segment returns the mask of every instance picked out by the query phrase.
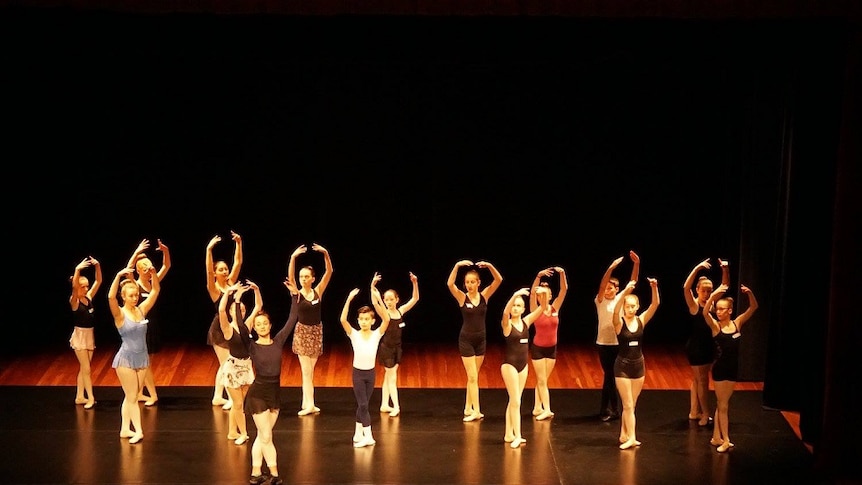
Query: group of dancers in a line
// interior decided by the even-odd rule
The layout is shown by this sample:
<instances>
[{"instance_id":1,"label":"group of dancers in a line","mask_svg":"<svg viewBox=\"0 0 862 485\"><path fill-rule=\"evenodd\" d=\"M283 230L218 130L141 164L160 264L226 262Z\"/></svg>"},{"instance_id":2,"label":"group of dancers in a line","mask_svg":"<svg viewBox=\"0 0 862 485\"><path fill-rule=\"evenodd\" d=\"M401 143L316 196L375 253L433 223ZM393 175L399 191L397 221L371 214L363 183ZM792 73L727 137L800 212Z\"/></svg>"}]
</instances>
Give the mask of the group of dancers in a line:
<instances>
[{"instance_id":1,"label":"group of dancers in a line","mask_svg":"<svg viewBox=\"0 0 862 485\"><path fill-rule=\"evenodd\" d=\"M290 317L275 335L257 283L239 278L243 257L242 237L233 231L233 266L213 258L213 249L222 239L215 235L206 246L207 290L216 310L206 338L219 360L212 403L230 411L228 438L243 446L249 439L245 416L250 413L257 432L252 448L251 484L279 483L276 451L271 434L279 414L282 349L292 332L292 350L299 358L302 380L301 416L320 412L314 401L314 368L324 346L320 304L333 273L329 250L316 243L309 248L323 255L324 272L319 282L312 264L296 270L298 258L308 252L309 246L301 245L292 252L284 285L291 296ZM704 426L714 424L711 443L720 453L731 449L727 413L737 377L740 330L758 307L750 288L739 286L748 299L748 309L734 317L733 299L725 294L730 286L728 261L718 259L723 279L717 288L703 272L712 268L709 258L694 266L682 287L692 321L686 351L692 371L689 418ZM526 442L521 433L521 400L531 362L537 377L532 415L539 421L553 417L547 380L555 368L559 314L569 288L564 268L558 266L540 270L531 285L515 291L507 301L500 322L506 346L501 371L508 395L503 442L516 449ZM641 444L636 435L635 407L644 382L645 368L641 342L645 329L660 304L658 281L650 277L651 303L642 311L635 291L641 259L631 250L632 273L622 290L613 272L625 259L615 258L603 275L594 301L597 311L597 348L604 375L600 413L601 421L620 419L619 449L628 449ZM162 253L162 267L157 270L146 253L151 243L145 238L113 279L108 293L109 307L122 342L112 362L124 391L120 435L134 445L143 439L140 402L150 407L159 401L149 359L159 350L158 325L153 324L153 309L171 264L169 248L159 240L156 250ZM378 361L385 369L380 411L396 418L400 413L396 374L402 358L401 333L405 325L404 315L419 301L418 277L409 272L413 293L405 303L393 288L382 292L376 287L383 277L375 272L369 287L371 304L357 308L355 326L348 317L352 302L361 290L354 287L345 300L339 321L353 348L353 388L357 403L353 447L375 445L371 424L370 404ZM503 282L502 275L491 262L460 260L453 267L446 282L463 315L458 346L467 377L463 422L482 420L477 379L486 353L486 322L488 301ZM94 257L86 257L75 267L70 300L74 326L70 344L80 362L75 402L90 410L96 404L89 368L95 346L93 299L102 282L101 264ZM711 370L717 405L714 415L709 410L708 387ZM254 308L248 312L242 296L249 291L254 295ZM92 286L82 272L91 266L95 272ZM481 271L491 274L491 282L482 288ZM557 296L552 295L551 279L559 278ZM463 288L456 285L461 273Z\"/></svg>"}]
</instances>

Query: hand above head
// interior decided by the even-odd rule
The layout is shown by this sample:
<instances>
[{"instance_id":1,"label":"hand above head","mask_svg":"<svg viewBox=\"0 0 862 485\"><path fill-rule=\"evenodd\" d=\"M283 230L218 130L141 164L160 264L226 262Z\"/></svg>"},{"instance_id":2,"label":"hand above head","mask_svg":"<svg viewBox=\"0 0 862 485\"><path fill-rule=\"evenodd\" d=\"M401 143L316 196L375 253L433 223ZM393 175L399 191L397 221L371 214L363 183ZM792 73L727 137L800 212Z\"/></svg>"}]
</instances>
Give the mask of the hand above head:
<instances>
[{"instance_id":1,"label":"hand above head","mask_svg":"<svg viewBox=\"0 0 862 485\"><path fill-rule=\"evenodd\" d=\"M748 287L744 285L740 285L740 289L742 293L747 294L748 294L752 291Z\"/></svg>"},{"instance_id":2,"label":"hand above head","mask_svg":"<svg viewBox=\"0 0 862 485\"><path fill-rule=\"evenodd\" d=\"M610 266L611 268L615 268L623 261L623 257L619 257L612 261L612 262Z\"/></svg>"},{"instance_id":3,"label":"hand above head","mask_svg":"<svg viewBox=\"0 0 862 485\"><path fill-rule=\"evenodd\" d=\"M293 252L291 257L295 257L301 254L303 254L307 252L307 246L305 245L299 245Z\"/></svg>"},{"instance_id":4,"label":"hand above head","mask_svg":"<svg viewBox=\"0 0 862 485\"><path fill-rule=\"evenodd\" d=\"M145 250L149 248L150 244L149 240L147 239L143 239L139 244L136 249L136 253L140 253L145 251Z\"/></svg>"},{"instance_id":5,"label":"hand above head","mask_svg":"<svg viewBox=\"0 0 862 485\"><path fill-rule=\"evenodd\" d=\"M640 259L636 252L632 250L630 250L629 255L630 258L633 263L639 263L640 261Z\"/></svg>"},{"instance_id":6,"label":"hand above head","mask_svg":"<svg viewBox=\"0 0 862 485\"><path fill-rule=\"evenodd\" d=\"M414 274L415 273L409 272L409 277L412 283L413 281L414 283L418 281L418 277Z\"/></svg>"},{"instance_id":7,"label":"hand above head","mask_svg":"<svg viewBox=\"0 0 862 485\"><path fill-rule=\"evenodd\" d=\"M76 270L82 270L88 267L92 264L91 262L91 258L87 257L89 258L85 258L77 265L76 266Z\"/></svg>"},{"instance_id":8,"label":"hand above head","mask_svg":"<svg viewBox=\"0 0 862 485\"><path fill-rule=\"evenodd\" d=\"M325 248L321 245L317 243L313 243L312 245L312 249L315 251L323 253L327 253L328 252L326 248Z\"/></svg>"},{"instance_id":9,"label":"hand above head","mask_svg":"<svg viewBox=\"0 0 862 485\"><path fill-rule=\"evenodd\" d=\"M726 260L720 259L720 258L718 259L720 267L724 268L729 266L729 262Z\"/></svg>"},{"instance_id":10,"label":"hand above head","mask_svg":"<svg viewBox=\"0 0 862 485\"><path fill-rule=\"evenodd\" d=\"M701 269L705 269L707 270L711 268L710 259L708 258L700 262L697 266L697 268Z\"/></svg>"},{"instance_id":11,"label":"hand above head","mask_svg":"<svg viewBox=\"0 0 862 485\"><path fill-rule=\"evenodd\" d=\"M377 283L382 279L382 276L377 272L376 271L371 281L371 285L372 287L376 287Z\"/></svg>"},{"instance_id":12,"label":"hand above head","mask_svg":"<svg viewBox=\"0 0 862 485\"><path fill-rule=\"evenodd\" d=\"M537 273L537 277L549 277L553 275L554 269L552 268L547 268L542 270Z\"/></svg>"},{"instance_id":13,"label":"hand above head","mask_svg":"<svg viewBox=\"0 0 862 485\"><path fill-rule=\"evenodd\" d=\"M563 273L565 272L564 268L563 268L559 266L554 266L556 267L553 267L554 272L559 273Z\"/></svg>"},{"instance_id":14,"label":"hand above head","mask_svg":"<svg viewBox=\"0 0 862 485\"><path fill-rule=\"evenodd\" d=\"M490 263L486 261L478 261L480 262L476 262L476 266L480 268L486 268L492 265Z\"/></svg>"},{"instance_id":15,"label":"hand above head","mask_svg":"<svg viewBox=\"0 0 862 485\"><path fill-rule=\"evenodd\" d=\"M236 243L240 243L243 241L242 240L241 236L237 233L235 231L231 230L231 236L232 240Z\"/></svg>"},{"instance_id":16,"label":"hand above head","mask_svg":"<svg viewBox=\"0 0 862 485\"><path fill-rule=\"evenodd\" d=\"M218 235L216 235L212 237L207 246L207 249L212 249L215 245L221 241L221 237Z\"/></svg>"},{"instance_id":17,"label":"hand above head","mask_svg":"<svg viewBox=\"0 0 862 485\"><path fill-rule=\"evenodd\" d=\"M349 292L348 299L351 300L360 292L359 288L354 288Z\"/></svg>"},{"instance_id":18,"label":"hand above head","mask_svg":"<svg viewBox=\"0 0 862 485\"><path fill-rule=\"evenodd\" d=\"M624 291L629 291L633 290L636 286L636 281L633 280L629 280L624 289Z\"/></svg>"},{"instance_id":19,"label":"hand above head","mask_svg":"<svg viewBox=\"0 0 862 485\"><path fill-rule=\"evenodd\" d=\"M118 277L125 275L132 275L134 271L132 268L124 267L126 268L122 268L117 274L117 278Z\"/></svg>"},{"instance_id":20,"label":"hand above head","mask_svg":"<svg viewBox=\"0 0 862 485\"><path fill-rule=\"evenodd\" d=\"M656 278L652 278L648 277L647 280L652 288L656 287L658 283Z\"/></svg>"},{"instance_id":21,"label":"hand above head","mask_svg":"<svg viewBox=\"0 0 862 485\"><path fill-rule=\"evenodd\" d=\"M525 296L529 296L530 291L529 288L521 288L516 291L513 296L519 296L517 295Z\"/></svg>"},{"instance_id":22,"label":"hand above head","mask_svg":"<svg viewBox=\"0 0 862 485\"><path fill-rule=\"evenodd\" d=\"M161 239L157 239L157 243L158 245L157 250L163 252L168 250L168 247L163 243Z\"/></svg>"},{"instance_id":23,"label":"hand above head","mask_svg":"<svg viewBox=\"0 0 862 485\"><path fill-rule=\"evenodd\" d=\"M465 260L462 260L456 263L456 266L472 266L475 264L470 260Z\"/></svg>"},{"instance_id":24,"label":"hand above head","mask_svg":"<svg viewBox=\"0 0 862 485\"><path fill-rule=\"evenodd\" d=\"M91 256L88 257L88 258L91 265L96 266L100 265L99 261Z\"/></svg>"}]
</instances>

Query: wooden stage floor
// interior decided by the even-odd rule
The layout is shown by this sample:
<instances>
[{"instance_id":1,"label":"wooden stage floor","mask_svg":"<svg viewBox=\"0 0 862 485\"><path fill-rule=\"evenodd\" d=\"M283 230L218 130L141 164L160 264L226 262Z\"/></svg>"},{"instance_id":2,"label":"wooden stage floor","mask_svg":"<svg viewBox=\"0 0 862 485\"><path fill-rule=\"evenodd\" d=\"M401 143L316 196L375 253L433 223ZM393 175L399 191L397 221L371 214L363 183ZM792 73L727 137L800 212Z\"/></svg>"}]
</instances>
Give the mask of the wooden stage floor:
<instances>
[{"instance_id":1,"label":"wooden stage floor","mask_svg":"<svg viewBox=\"0 0 862 485\"><path fill-rule=\"evenodd\" d=\"M555 417L537 422L530 414L533 401L531 382L525 390L522 405L522 425L526 444L515 450L503 442L504 414L507 398L499 373L499 356L490 348L480 378L483 421L462 423L464 373L456 350L444 345L407 346L400 376L401 415L394 418L376 411L380 404L379 386L372 400L372 427L378 444L357 450L352 444L355 403L350 384L350 351L334 343L320 360L316 374L316 402L322 410L318 415L296 416L300 399L298 364L288 349L284 357L281 414L274 430L280 473L286 484L672 484L821 483L812 474L813 457L782 413L762 406L762 383L741 383L731 402L731 435L736 446L729 453L718 453L708 442L712 431L688 419L688 367L683 354L672 349L645 349L648 378L637 408L638 449L618 450L619 421L601 422L597 417L600 395L598 362L591 347L561 347L550 390ZM8 446L0 456L2 483L157 484L242 484L248 481L251 443L239 446L226 439L227 413L210 402L216 359L209 346L182 344L165 348L153 358L160 399L157 405L142 409L145 440L134 446L118 436L122 393L110 363L114 349L97 349L94 365L97 404L91 411L73 403L76 362L70 349L0 359L0 431Z\"/></svg>"}]
</instances>

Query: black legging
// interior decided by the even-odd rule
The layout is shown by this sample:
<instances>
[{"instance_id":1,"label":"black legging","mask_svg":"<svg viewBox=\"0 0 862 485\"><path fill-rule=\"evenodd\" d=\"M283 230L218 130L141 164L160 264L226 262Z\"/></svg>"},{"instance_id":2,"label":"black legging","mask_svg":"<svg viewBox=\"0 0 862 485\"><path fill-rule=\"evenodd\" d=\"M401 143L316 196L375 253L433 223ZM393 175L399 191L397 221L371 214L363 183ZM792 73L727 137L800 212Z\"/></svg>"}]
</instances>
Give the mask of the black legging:
<instances>
[{"instance_id":1,"label":"black legging","mask_svg":"<svg viewBox=\"0 0 862 485\"><path fill-rule=\"evenodd\" d=\"M369 406L375 383L375 369L363 370L353 368L352 378L353 382L353 388L357 404L356 417L356 422L360 422L364 428L371 426L371 419Z\"/></svg>"},{"instance_id":2,"label":"black legging","mask_svg":"<svg viewBox=\"0 0 862 485\"><path fill-rule=\"evenodd\" d=\"M600 415L604 416L611 415L619 415L621 406L618 392L616 387L614 375L614 363L618 353L619 345L597 345L601 365L603 372L603 381L601 401Z\"/></svg>"}]
</instances>

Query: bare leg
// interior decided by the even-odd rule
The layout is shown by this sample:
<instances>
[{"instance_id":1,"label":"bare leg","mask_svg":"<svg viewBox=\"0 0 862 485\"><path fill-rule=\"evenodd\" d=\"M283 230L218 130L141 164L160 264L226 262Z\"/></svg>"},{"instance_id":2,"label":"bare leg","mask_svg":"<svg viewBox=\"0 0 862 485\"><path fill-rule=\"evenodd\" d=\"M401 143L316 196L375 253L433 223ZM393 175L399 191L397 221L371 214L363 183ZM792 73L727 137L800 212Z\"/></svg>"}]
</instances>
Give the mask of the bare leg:
<instances>
[{"instance_id":1,"label":"bare leg","mask_svg":"<svg viewBox=\"0 0 862 485\"><path fill-rule=\"evenodd\" d=\"M314 383L313 381L315 368L318 356L307 356L299 355L298 358L301 366L302 384L302 398L301 409L297 415L305 415L318 412L321 410L315 406L314 395Z\"/></svg>"},{"instance_id":2,"label":"bare leg","mask_svg":"<svg viewBox=\"0 0 862 485\"><path fill-rule=\"evenodd\" d=\"M555 415L551 410L548 383L548 379L555 365L556 359L541 359L533 361L537 376L537 382L535 390L538 406L541 411L536 417L537 420L544 420Z\"/></svg>"},{"instance_id":3,"label":"bare leg","mask_svg":"<svg viewBox=\"0 0 862 485\"><path fill-rule=\"evenodd\" d=\"M215 345L213 345L213 348L218 360L219 366L215 377L212 404L216 406L226 406L229 400L225 398L225 389L223 381L223 369L224 363L229 356L229 349Z\"/></svg>"},{"instance_id":4,"label":"bare leg","mask_svg":"<svg viewBox=\"0 0 862 485\"><path fill-rule=\"evenodd\" d=\"M469 357L462 357L462 362L465 368L467 377L465 406L464 411L465 416L464 421L471 421L484 417L481 412L479 400L478 374L484 360L484 356L473 356Z\"/></svg>"},{"instance_id":5,"label":"bare leg","mask_svg":"<svg viewBox=\"0 0 862 485\"><path fill-rule=\"evenodd\" d=\"M127 367L117 367L116 372L120 381L124 394L124 398L121 410L122 421L120 433L120 437L130 437L130 443L137 443L143 438L143 434L141 422L141 411L137 399L137 397L141 389L143 380L145 373L145 369L139 369L135 370Z\"/></svg>"},{"instance_id":6,"label":"bare leg","mask_svg":"<svg viewBox=\"0 0 862 485\"><path fill-rule=\"evenodd\" d=\"M91 363L93 355L93 350L74 350L79 364L79 371L77 375L76 398L75 403L85 403L85 409L91 409L96 402L93 394L93 390L91 374Z\"/></svg>"},{"instance_id":7,"label":"bare leg","mask_svg":"<svg viewBox=\"0 0 862 485\"><path fill-rule=\"evenodd\" d=\"M619 449L627 449L641 444L636 437L636 427L635 408L637 399L643 386L644 377L634 379L624 378L615 378L616 385L621 398L621 402L623 410L621 422L620 443Z\"/></svg>"},{"instance_id":8,"label":"bare leg","mask_svg":"<svg viewBox=\"0 0 862 485\"><path fill-rule=\"evenodd\" d=\"M244 396L247 391L248 386L243 386L243 388L235 388L227 387L227 390L233 402L232 408L230 409L228 439L234 438L237 445L244 444L248 439L246 419L244 412Z\"/></svg>"},{"instance_id":9,"label":"bare leg","mask_svg":"<svg viewBox=\"0 0 862 485\"><path fill-rule=\"evenodd\" d=\"M694 376L693 384L696 394L698 414L701 416L698 423L701 427L709 424L709 419L711 415L708 399L709 395L708 391L709 385L709 372L711 364L705 365L693 366Z\"/></svg>"},{"instance_id":10,"label":"bare leg","mask_svg":"<svg viewBox=\"0 0 862 485\"><path fill-rule=\"evenodd\" d=\"M719 452L724 452L734 446L729 437L729 425L728 421L729 411L729 402L734 390L735 385L735 381L717 381L714 383L717 402L717 406L714 425L713 438L710 442L716 446Z\"/></svg>"},{"instance_id":11,"label":"bare leg","mask_svg":"<svg viewBox=\"0 0 862 485\"><path fill-rule=\"evenodd\" d=\"M148 367L146 372L141 393L138 397L138 401L145 401L145 406L153 406L158 400L158 396L156 390L153 371L152 370L152 366L154 354L150 354L150 367ZM144 394L144 390L146 390L146 395Z\"/></svg>"},{"instance_id":12,"label":"bare leg","mask_svg":"<svg viewBox=\"0 0 862 485\"><path fill-rule=\"evenodd\" d=\"M392 368L385 368L383 387L387 390L388 399L386 401L387 406L391 398L392 406L390 412L390 417L396 417L400 412L400 405L397 385L397 381L399 364L395 364Z\"/></svg>"}]
</instances>

